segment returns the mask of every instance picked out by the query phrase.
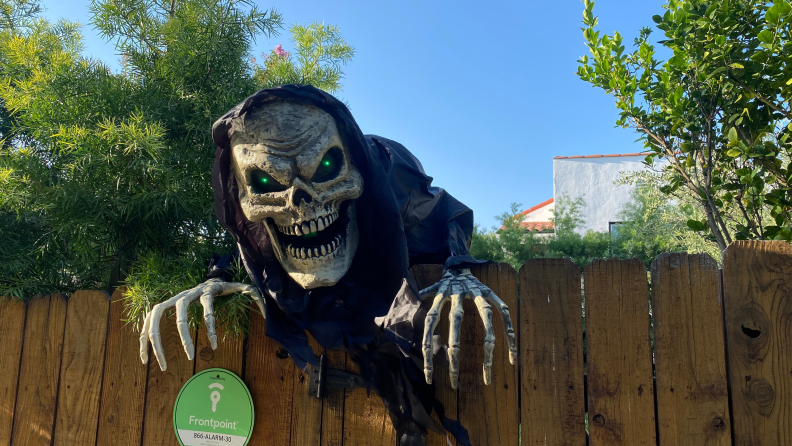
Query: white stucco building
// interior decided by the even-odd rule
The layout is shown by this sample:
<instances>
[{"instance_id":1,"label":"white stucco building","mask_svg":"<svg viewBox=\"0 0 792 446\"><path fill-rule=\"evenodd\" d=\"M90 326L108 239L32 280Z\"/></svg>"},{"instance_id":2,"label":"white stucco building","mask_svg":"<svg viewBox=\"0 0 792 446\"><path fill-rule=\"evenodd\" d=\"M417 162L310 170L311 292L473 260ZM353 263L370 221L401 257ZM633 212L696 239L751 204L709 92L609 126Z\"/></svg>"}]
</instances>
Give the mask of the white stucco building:
<instances>
[{"instance_id":1,"label":"white stucco building","mask_svg":"<svg viewBox=\"0 0 792 446\"><path fill-rule=\"evenodd\" d=\"M622 172L648 169L643 163L648 153L631 153L627 154L572 156L558 156L553 159L554 198L522 212L521 225L532 231L544 232L553 227L551 221L555 204L560 197L567 196L571 199L582 198L585 203L581 216L585 222L577 231L582 234L590 230L598 232L610 232L611 225L620 223L618 215L623 205L631 199L631 192L634 186L613 184L620 178Z\"/></svg>"},{"instance_id":2,"label":"white stucco building","mask_svg":"<svg viewBox=\"0 0 792 446\"><path fill-rule=\"evenodd\" d=\"M584 233L590 230L598 232L608 232L612 223L619 223L618 214L624 204L630 201L633 186L627 185L618 186L614 184L620 177L622 172L648 169L643 163L648 153L633 153L629 154L573 156L567 157L560 156L553 158L554 196L556 200L565 195L572 199L582 197L586 203L581 213L585 222L578 232Z\"/></svg>"}]
</instances>

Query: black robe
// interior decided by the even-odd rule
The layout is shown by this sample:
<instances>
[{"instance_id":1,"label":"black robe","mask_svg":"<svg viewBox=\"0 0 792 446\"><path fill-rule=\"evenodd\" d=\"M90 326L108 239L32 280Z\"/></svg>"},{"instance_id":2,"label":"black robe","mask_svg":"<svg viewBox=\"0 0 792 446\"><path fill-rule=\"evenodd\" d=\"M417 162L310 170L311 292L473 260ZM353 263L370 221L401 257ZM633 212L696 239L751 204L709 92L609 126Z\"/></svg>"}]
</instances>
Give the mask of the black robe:
<instances>
[{"instance_id":1,"label":"black robe","mask_svg":"<svg viewBox=\"0 0 792 446\"><path fill-rule=\"evenodd\" d=\"M434 399L434 388L424 383L421 344L427 304L422 305L408 267L421 263L444 263L446 268L463 268L480 263L468 254L473 227L473 211L440 188L431 186L432 178L426 175L419 161L401 144L379 136L363 135L346 106L334 97L311 86L287 85L281 87L258 91L215 122L211 133L217 147L213 172L213 185L217 217L238 243L242 260L253 282L261 290L266 302L267 335L280 343L289 353L298 367L305 368L308 362L317 362L305 331L308 331L323 348L346 347L360 368L364 380L380 394L400 436L430 429L441 430L429 416L433 407L442 413L442 408ZM305 290L292 280L276 260L266 229L245 219L238 201L238 187L231 167L231 121L270 101L289 101L311 104L330 114L363 179L363 193L356 201L359 244L349 271L335 286ZM444 426L457 436L464 435L440 413Z\"/></svg>"}]
</instances>

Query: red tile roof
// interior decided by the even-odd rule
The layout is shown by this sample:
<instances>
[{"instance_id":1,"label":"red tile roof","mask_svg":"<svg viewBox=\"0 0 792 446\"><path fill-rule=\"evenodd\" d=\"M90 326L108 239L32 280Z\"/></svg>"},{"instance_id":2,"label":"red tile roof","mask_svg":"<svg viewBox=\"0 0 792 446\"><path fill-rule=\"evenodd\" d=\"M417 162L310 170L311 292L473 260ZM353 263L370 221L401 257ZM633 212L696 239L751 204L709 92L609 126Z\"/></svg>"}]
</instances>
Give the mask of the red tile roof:
<instances>
[{"instance_id":1,"label":"red tile roof","mask_svg":"<svg viewBox=\"0 0 792 446\"><path fill-rule=\"evenodd\" d=\"M526 215L530 213L546 206L554 202L554 198L550 198L550 199L543 202L526 210L521 212L522 215Z\"/></svg>"},{"instance_id":2,"label":"red tile roof","mask_svg":"<svg viewBox=\"0 0 792 446\"><path fill-rule=\"evenodd\" d=\"M532 231L544 232L547 231L554 231L554 223L549 221L536 221L534 222L520 222L520 227ZM521 218L521 216L529 214L550 204L554 203L554 198L550 198L544 202L530 208L514 216L514 218ZM505 229L504 225L499 229Z\"/></svg>"},{"instance_id":3,"label":"red tile roof","mask_svg":"<svg viewBox=\"0 0 792 446\"><path fill-rule=\"evenodd\" d=\"M617 154L608 154L602 155L598 154L590 155L568 156L557 156L552 159L570 159L591 158L614 157L640 156L647 156L653 152L637 152L639 153Z\"/></svg>"},{"instance_id":4,"label":"red tile roof","mask_svg":"<svg viewBox=\"0 0 792 446\"><path fill-rule=\"evenodd\" d=\"M533 232L539 231L537 232L554 231L554 222L521 222L519 226Z\"/></svg>"}]
</instances>

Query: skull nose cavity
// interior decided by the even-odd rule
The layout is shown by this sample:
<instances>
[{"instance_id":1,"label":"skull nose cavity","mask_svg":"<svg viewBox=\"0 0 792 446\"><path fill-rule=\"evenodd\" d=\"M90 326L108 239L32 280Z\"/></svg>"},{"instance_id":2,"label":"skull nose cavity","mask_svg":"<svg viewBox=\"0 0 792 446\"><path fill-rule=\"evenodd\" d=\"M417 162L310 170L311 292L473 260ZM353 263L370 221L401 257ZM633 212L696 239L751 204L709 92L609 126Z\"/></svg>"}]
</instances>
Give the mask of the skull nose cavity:
<instances>
[{"instance_id":1,"label":"skull nose cavity","mask_svg":"<svg viewBox=\"0 0 792 446\"><path fill-rule=\"evenodd\" d=\"M312 198L309 193L301 189L297 189L294 193L292 197L292 202L294 206L299 206L301 200L308 204L312 202Z\"/></svg>"}]
</instances>

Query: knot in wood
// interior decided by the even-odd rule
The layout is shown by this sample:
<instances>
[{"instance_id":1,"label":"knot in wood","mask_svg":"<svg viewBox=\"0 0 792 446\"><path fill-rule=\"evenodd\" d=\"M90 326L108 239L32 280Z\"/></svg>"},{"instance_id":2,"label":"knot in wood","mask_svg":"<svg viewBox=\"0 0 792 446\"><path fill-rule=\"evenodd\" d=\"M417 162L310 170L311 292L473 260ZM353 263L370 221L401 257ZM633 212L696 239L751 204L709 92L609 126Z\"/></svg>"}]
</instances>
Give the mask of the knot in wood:
<instances>
[{"instance_id":1,"label":"knot in wood","mask_svg":"<svg viewBox=\"0 0 792 446\"><path fill-rule=\"evenodd\" d=\"M751 380L746 390L746 398L756 409L758 413L764 416L769 416L773 409L775 397L775 392L771 385L763 378Z\"/></svg>"},{"instance_id":2,"label":"knot in wood","mask_svg":"<svg viewBox=\"0 0 792 446\"><path fill-rule=\"evenodd\" d=\"M712 420L712 426L714 430L719 431L723 430L725 428L725 424L724 420L720 417L717 417Z\"/></svg>"},{"instance_id":3,"label":"knot in wood","mask_svg":"<svg viewBox=\"0 0 792 446\"><path fill-rule=\"evenodd\" d=\"M200 352L200 356L202 360L207 361L207 362L212 360L214 356L214 351L209 347L203 347Z\"/></svg>"},{"instance_id":4,"label":"knot in wood","mask_svg":"<svg viewBox=\"0 0 792 446\"><path fill-rule=\"evenodd\" d=\"M593 421L594 425L601 427L605 425L605 417L600 414L598 414L593 417Z\"/></svg>"}]
</instances>

